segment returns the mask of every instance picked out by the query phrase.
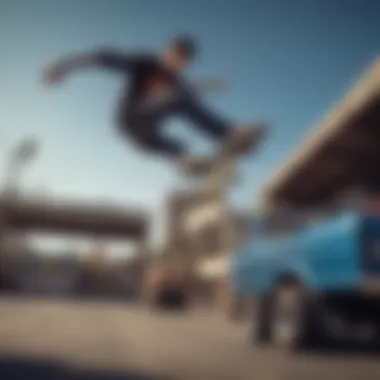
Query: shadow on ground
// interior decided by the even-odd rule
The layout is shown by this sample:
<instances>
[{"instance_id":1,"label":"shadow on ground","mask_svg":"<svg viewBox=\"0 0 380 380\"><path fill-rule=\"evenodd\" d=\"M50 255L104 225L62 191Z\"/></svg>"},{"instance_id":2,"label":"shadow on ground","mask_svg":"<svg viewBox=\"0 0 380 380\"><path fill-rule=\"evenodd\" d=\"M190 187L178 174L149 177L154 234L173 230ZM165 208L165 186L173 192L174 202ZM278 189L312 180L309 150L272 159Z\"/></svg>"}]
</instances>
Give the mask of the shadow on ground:
<instances>
[{"instance_id":1,"label":"shadow on ground","mask_svg":"<svg viewBox=\"0 0 380 380\"><path fill-rule=\"evenodd\" d=\"M340 357L343 356L348 359L351 358L357 359L360 358L372 359L370 358L379 358L380 352L380 346L376 343L370 342L366 343L348 342L337 342L328 346L311 349L303 351L298 353L298 356L304 356L311 355L318 358L328 358L332 359L336 357Z\"/></svg>"},{"instance_id":2,"label":"shadow on ground","mask_svg":"<svg viewBox=\"0 0 380 380\"><path fill-rule=\"evenodd\" d=\"M131 371L120 371L114 372L110 371L104 372L78 369L69 367L57 362L45 360L40 360L28 358L18 358L10 356L5 357L0 357L0 378L6 380L29 380L33 379L44 380L175 380L170 378L157 376L148 375Z\"/></svg>"}]
</instances>

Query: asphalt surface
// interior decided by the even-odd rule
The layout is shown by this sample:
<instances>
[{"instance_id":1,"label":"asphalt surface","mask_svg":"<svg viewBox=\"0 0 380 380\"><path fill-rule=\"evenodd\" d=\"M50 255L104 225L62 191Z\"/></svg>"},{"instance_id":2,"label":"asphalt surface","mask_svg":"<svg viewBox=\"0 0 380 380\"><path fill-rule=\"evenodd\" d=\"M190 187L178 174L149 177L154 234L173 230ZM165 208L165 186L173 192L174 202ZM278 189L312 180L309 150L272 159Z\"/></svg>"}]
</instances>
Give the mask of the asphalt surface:
<instances>
[{"instance_id":1,"label":"asphalt surface","mask_svg":"<svg viewBox=\"0 0 380 380\"><path fill-rule=\"evenodd\" d=\"M380 356L363 352L293 356L272 348L254 348L247 345L246 326L233 324L223 319L221 314L197 311L183 314L153 313L142 307L111 303L47 300L33 300L2 298L0 302L0 378L6 380L80 380L215 380L339 380L380 379Z\"/></svg>"}]
</instances>

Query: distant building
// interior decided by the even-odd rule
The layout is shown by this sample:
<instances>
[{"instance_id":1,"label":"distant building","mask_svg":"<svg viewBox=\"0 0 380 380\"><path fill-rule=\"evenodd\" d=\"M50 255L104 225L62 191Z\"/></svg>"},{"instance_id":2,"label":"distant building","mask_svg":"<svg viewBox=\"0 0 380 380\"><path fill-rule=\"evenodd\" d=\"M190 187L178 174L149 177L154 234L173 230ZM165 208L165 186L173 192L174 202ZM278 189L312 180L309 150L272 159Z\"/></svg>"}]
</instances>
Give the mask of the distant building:
<instances>
[{"instance_id":1,"label":"distant building","mask_svg":"<svg viewBox=\"0 0 380 380\"><path fill-rule=\"evenodd\" d=\"M192 209L200 196L197 192L185 191L177 191L169 195L167 202L167 222L168 230L167 241L162 251L165 256L178 256L191 255L193 250L188 241L186 231L184 227L184 222L188 214Z\"/></svg>"},{"instance_id":2,"label":"distant building","mask_svg":"<svg viewBox=\"0 0 380 380\"><path fill-rule=\"evenodd\" d=\"M177 258L188 262L188 265L192 267L198 283L195 290L207 302L218 299L222 288L226 287L228 268L231 256L243 239L250 224L250 215L231 209L224 210L216 200L210 197L206 197L204 193L196 192L174 192L168 199L167 207L168 223L168 236L167 245L163 251L163 257L167 257L172 259Z\"/></svg>"}]
</instances>

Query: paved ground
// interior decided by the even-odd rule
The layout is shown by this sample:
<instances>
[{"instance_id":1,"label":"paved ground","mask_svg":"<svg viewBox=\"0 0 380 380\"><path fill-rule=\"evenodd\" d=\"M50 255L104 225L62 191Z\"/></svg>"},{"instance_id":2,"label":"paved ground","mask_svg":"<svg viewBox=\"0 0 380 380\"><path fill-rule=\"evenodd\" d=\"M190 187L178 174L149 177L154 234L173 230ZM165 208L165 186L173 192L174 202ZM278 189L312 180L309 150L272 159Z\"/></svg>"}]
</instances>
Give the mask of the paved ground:
<instances>
[{"instance_id":1,"label":"paved ground","mask_svg":"<svg viewBox=\"0 0 380 380\"><path fill-rule=\"evenodd\" d=\"M30 301L2 298L0 302L0 378L6 380L24 380L34 378L41 380L122 380L254 380L339 380L380 379L380 358L365 355L292 357L273 349L250 348L246 343L244 326L235 326L223 320L222 316L195 312L185 315L153 314L142 308L119 304L61 301Z\"/></svg>"}]
</instances>

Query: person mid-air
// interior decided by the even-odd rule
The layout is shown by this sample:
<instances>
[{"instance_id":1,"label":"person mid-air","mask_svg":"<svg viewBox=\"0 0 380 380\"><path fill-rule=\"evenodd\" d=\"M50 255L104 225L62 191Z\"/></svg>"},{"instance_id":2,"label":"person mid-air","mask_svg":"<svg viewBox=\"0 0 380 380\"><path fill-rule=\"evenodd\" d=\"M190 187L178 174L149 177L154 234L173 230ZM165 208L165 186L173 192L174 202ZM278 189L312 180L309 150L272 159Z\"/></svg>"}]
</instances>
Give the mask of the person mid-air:
<instances>
[{"instance_id":1,"label":"person mid-air","mask_svg":"<svg viewBox=\"0 0 380 380\"><path fill-rule=\"evenodd\" d=\"M82 54L62 59L48 67L44 72L44 78L47 84L54 84L60 82L73 72L80 69L95 67L103 68L119 72L126 83L116 116L116 123L123 136L127 137L136 143L144 150L170 158L187 171L197 171L211 161L204 157L196 157L190 153L185 143L165 135L162 129L164 121L170 116L179 116L188 119L193 125L219 143L222 151L233 154L242 154L249 151L264 131L262 126L249 125L235 128L233 124L212 113L204 106L199 98L199 93L182 78L182 72L194 59L196 55L196 44L192 38L185 36L180 36L171 41L161 55L147 54L124 54L118 51L102 50L86 54Z\"/></svg>"}]
</instances>

